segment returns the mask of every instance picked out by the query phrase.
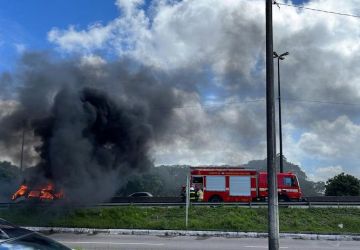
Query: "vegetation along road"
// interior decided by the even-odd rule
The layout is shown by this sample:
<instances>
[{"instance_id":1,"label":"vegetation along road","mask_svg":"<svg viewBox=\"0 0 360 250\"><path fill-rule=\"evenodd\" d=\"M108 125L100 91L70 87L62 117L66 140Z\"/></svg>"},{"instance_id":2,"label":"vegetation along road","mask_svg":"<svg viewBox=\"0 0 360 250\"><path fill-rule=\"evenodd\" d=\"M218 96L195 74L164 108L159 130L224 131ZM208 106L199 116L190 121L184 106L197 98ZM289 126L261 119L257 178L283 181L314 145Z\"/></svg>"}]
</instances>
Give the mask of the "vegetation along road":
<instances>
[{"instance_id":1,"label":"vegetation along road","mask_svg":"<svg viewBox=\"0 0 360 250\"><path fill-rule=\"evenodd\" d=\"M35 207L6 210L0 210L0 217L22 226L78 227L95 228L163 229L185 229L185 209L180 207L167 208L163 207L139 207L131 206L129 207L101 208L43 208ZM297 208L280 208L280 232L287 232L343 233L360 233L360 209L356 208L311 208L307 209ZM189 229L194 230L242 231L243 232L267 232L267 208L261 208L252 209L237 207L219 207L191 207L189 217Z\"/></svg>"}]
</instances>

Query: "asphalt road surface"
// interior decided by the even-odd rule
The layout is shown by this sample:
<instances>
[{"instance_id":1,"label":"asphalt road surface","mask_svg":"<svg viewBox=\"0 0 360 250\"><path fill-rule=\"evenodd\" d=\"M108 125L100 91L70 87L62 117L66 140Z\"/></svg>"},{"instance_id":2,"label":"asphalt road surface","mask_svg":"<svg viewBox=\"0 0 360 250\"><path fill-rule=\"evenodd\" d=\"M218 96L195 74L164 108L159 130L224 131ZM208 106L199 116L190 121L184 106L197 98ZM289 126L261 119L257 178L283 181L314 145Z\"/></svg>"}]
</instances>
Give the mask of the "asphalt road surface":
<instances>
[{"instance_id":1,"label":"asphalt road surface","mask_svg":"<svg viewBox=\"0 0 360 250\"><path fill-rule=\"evenodd\" d=\"M96 249L106 250L110 249L135 250L151 249L156 250L166 249L175 250L185 249L208 250L216 249L227 250L237 250L242 249L247 250L262 250L267 249L267 239L248 239L212 237L187 237L183 236L177 237L168 237L128 235L120 235L98 234L93 235L79 234L53 234L48 236L74 249L85 250L92 250ZM360 247L360 242L356 241L327 241L305 240L301 240L281 239L280 244L280 249L299 250L331 250L335 249L348 250L358 250Z\"/></svg>"}]
</instances>

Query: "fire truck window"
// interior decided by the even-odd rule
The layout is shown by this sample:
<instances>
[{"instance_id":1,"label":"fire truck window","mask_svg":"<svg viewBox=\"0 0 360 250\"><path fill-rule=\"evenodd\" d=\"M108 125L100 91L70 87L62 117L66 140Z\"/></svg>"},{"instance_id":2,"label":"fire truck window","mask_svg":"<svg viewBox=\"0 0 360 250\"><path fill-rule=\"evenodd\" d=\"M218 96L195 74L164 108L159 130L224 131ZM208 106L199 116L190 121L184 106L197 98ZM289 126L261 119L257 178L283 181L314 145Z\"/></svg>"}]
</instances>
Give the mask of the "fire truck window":
<instances>
[{"instance_id":1,"label":"fire truck window","mask_svg":"<svg viewBox=\"0 0 360 250\"><path fill-rule=\"evenodd\" d=\"M225 176L206 176L206 190L209 191L225 191Z\"/></svg>"},{"instance_id":2,"label":"fire truck window","mask_svg":"<svg viewBox=\"0 0 360 250\"><path fill-rule=\"evenodd\" d=\"M292 183L293 181L291 177L284 177L283 180L283 184L286 186L292 186Z\"/></svg>"},{"instance_id":3,"label":"fire truck window","mask_svg":"<svg viewBox=\"0 0 360 250\"><path fill-rule=\"evenodd\" d=\"M203 182L203 177L202 176L200 177L193 177L192 182L195 183L202 184Z\"/></svg>"}]
</instances>

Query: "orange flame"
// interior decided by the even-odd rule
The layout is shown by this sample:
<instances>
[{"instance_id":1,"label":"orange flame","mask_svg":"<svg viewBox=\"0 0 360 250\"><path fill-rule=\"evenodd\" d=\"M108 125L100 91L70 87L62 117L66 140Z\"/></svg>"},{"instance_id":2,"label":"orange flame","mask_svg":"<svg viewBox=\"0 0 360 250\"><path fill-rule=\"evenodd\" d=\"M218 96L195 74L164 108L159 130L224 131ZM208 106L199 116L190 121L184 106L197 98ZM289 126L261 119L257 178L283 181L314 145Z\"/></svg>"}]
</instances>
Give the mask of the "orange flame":
<instances>
[{"instance_id":1,"label":"orange flame","mask_svg":"<svg viewBox=\"0 0 360 250\"><path fill-rule=\"evenodd\" d=\"M44 186L42 186L39 188L29 190L29 188L25 185L21 185L19 189L19 190L16 191L12 197L12 200L16 200L18 198L22 196L26 197L29 199L38 199L43 201L46 200L51 200L60 199L64 198L64 194L63 190L57 191L59 192L56 191L53 183L49 183Z\"/></svg>"},{"instance_id":2,"label":"orange flame","mask_svg":"<svg viewBox=\"0 0 360 250\"><path fill-rule=\"evenodd\" d=\"M14 200L16 200L18 198L26 195L28 191L28 186L27 186L23 184L22 184L18 190L13 194L11 199Z\"/></svg>"},{"instance_id":3,"label":"orange flame","mask_svg":"<svg viewBox=\"0 0 360 250\"><path fill-rule=\"evenodd\" d=\"M31 190L28 195L27 198L39 198L40 196L40 190Z\"/></svg>"}]
</instances>

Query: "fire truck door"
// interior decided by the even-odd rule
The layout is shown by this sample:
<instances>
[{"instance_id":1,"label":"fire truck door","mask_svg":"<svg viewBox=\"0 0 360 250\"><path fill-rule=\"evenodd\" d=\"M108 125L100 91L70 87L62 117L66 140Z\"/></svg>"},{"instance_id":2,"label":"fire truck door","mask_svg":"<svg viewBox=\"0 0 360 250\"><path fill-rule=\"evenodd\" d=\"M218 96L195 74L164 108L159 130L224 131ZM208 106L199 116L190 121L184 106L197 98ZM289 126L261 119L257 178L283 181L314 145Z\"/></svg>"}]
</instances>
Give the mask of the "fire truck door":
<instances>
[{"instance_id":1,"label":"fire truck door","mask_svg":"<svg viewBox=\"0 0 360 250\"><path fill-rule=\"evenodd\" d=\"M251 179L250 176L230 176L230 195L233 196L251 196L251 182L250 184Z\"/></svg>"}]
</instances>

